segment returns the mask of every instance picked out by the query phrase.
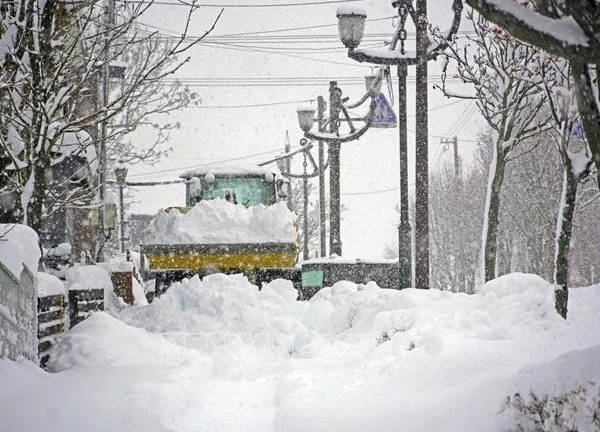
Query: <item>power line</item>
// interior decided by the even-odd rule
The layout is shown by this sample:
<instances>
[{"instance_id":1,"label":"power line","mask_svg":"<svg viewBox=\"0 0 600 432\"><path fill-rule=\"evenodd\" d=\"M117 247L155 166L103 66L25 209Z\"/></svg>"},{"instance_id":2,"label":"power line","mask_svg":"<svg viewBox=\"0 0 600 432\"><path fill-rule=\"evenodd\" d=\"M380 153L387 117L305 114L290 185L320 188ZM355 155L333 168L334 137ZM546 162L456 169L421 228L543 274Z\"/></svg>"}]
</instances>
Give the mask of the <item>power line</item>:
<instances>
[{"instance_id":1,"label":"power line","mask_svg":"<svg viewBox=\"0 0 600 432\"><path fill-rule=\"evenodd\" d=\"M132 174L128 177L138 177L151 175L168 173L186 170L189 169L208 166L218 164L237 161L246 159L250 159L259 156L265 156L263 155L278 153L282 151L282 149L276 149L250 155L243 156L232 158L225 159L201 164L197 164L181 167L154 171L147 173ZM299 148L302 146L295 146L291 149Z\"/></svg>"},{"instance_id":2,"label":"power line","mask_svg":"<svg viewBox=\"0 0 600 432\"><path fill-rule=\"evenodd\" d=\"M213 109L238 108L250 108L272 106L280 105L297 104L306 103L310 102L314 102L314 100L302 100L298 101L291 101L279 102L263 103L240 105L212 105L204 106L200 105L196 106L189 106L185 108Z\"/></svg>"},{"instance_id":3,"label":"power line","mask_svg":"<svg viewBox=\"0 0 600 432\"><path fill-rule=\"evenodd\" d=\"M335 27L339 24L322 24L324 25L319 25L296 27L291 27L278 29L266 30L238 33L233 33L221 35L215 35L214 38L221 37L230 37L241 36L260 35L284 32L290 32L304 30L310 30L320 28ZM175 31L163 28L150 24L138 21L134 25L141 25L160 30L176 34L180 34ZM373 22L391 19L397 16L385 16L387 17L375 18L365 20L368 22Z\"/></svg>"},{"instance_id":4,"label":"power line","mask_svg":"<svg viewBox=\"0 0 600 432\"><path fill-rule=\"evenodd\" d=\"M348 67L355 66L353 67L369 68L372 66L368 65L363 65L354 63L333 61L312 58L298 55L282 53L283 52L275 52L263 49L257 48L254 49L250 48L245 48L230 46L224 44L210 43L211 42L202 44L202 46L211 45L212 48L226 49L231 50L237 51L254 52L261 53L278 55L280 56L304 60L330 64L340 65Z\"/></svg>"},{"instance_id":5,"label":"power line","mask_svg":"<svg viewBox=\"0 0 600 432\"><path fill-rule=\"evenodd\" d=\"M361 0L329 0L306 2L277 3L275 4L227 4L186 2L181 0L179 1L167 1L161 0L157 1L139 0L117 0L118 2L128 4L150 4L157 5L182 6L196 8L206 7L211 8L262 8L285 7L319 5L356 2Z\"/></svg>"},{"instance_id":6,"label":"power line","mask_svg":"<svg viewBox=\"0 0 600 432\"><path fill-rule=\"evenodd\" d=\"M177 83L190 87L292 87L319 86L328 85L332 78L330 77L276 77L236 78L233 77L229 78L192 78L166 79L162 82L166 85ZM359 85L364 86L364 79L360 77L343 77L335 79L340 86L354 86ZM429 82L439 82L442 77L435 75L431 75L427 78ZM414 76L407 79L409 83L414 81ZM461 80L451 78L451 80L459 81Z\"/></svg>"},{"instance_id":7,"label":"power line","mask_svg":"<svg viewBox=\"0 0 600 432\"><path fill-rule=\"evenodd\" d=\"M341 193L341 195L348 196L369 195L384 193L400 190L400 187L392 187L394 188L383 189L370 191L354 192L345 193Z\"/></svg>"},{"instance_id":8,"label":"power line","mask_svg":"<svg viewBox=\"0 0 600 432\"><path fill-rule=\"evenodd\" d=\"M267 106L282 105L288 105L295 104L310 103L314 102L314 98L309 100L290 101L272 102L260 103L252 104L230 105L197 105L182 107L184 109L227 109L248 108L263 107ZM465 102L464 100L459 100L452 102L428 109L429 112L434 111ZM414 114L412 114L407 117L414 117Z\"/></svg>"}]
</instances>

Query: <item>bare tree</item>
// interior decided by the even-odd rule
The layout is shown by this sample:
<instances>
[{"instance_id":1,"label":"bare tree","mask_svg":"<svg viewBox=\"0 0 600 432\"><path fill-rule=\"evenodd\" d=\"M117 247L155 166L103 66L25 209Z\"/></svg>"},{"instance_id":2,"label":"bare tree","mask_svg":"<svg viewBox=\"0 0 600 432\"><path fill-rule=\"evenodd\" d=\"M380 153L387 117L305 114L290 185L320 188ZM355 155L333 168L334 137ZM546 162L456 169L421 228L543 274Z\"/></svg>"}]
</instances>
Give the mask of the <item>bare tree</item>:
<instances>
[{"instance_id":1,"label":"bare tree","mask_svg":"<svg viewBox=\"0 0 600 432\"><path fill-rule=\"evenodd\" d=\"M320 216L318 199L313 182L308 181L308 194L309 198L308 209L308 227L309 251L320 251ZM291 210L295 212L298 216L298 233L300 251L303 249L304 233L304 228L302 222L302 217L304 205L303 200L304 195L303 191L302 180L291 180L292 184L291 193ZM329 222L329 204L325 202L326 214L326 221ZM344 211L343 205L341 211Z\"/></svg>"},{"instance_id":2,"label":"bare tree","mask_svg":"<svg viewBox=\"0 0 600 432\"><path fill-rule=\"evenodd\" d=\"M191 16L195 8L192 2L180 36L169 46L146 54L138 53L137 60L131 63L121 86L109 94L106 103L97 95L102 73L118 64L131 59L137 51L156 43L152 34L141 34L135 23L152 6L152 1L141 2L122 10L114 17L107 17L101 2L47 2L39 0L22 0L1 3L2 31L0 35L0 98L2 105L0 124L1 196L10 198L14 206L4 213L4 219L27 224L38 231L51 208L76 200L88 201L97 193L94 171L98 164L97 156L100 146L97 125L127 114L132 127L148 114L166 112L187 100L185 94L173 102L168 92L157 92L155 86L180 68L189 58L179 58L213 29L216 22L201 37L186 39ZM60 178L56 176L58 164L73 160L74 155L81 157L77 165L68 167ZM69 142L64 141L68 133L73 133Z\"/></svg>"},{"instance_id":3,"label":"bare tree","mask_svg":"<svg viewBox=\"0 0 600 432\"><path fill-rule=\"evenodd\" d=\"M482 273L484 282L493 279L496 275L497 239L502 186L507 159L519 143L537 134L546 127L547 119L540 116L540 110L545 101L545 95L528 67L533 58L538 54L536 50L519 42L481 17L467 11L467 19L472 22L475 36L467 38L466 44L455 42L444 52L450 61L444 64L441 89L447 97L457 97L475 100L478 108L494 133L494 156L490 165L482 237ZM459 94L451 90L447 85L446 79L450 71L450 64L457 66L453 76L472 86L474 94Z\"/></svg>"},{"instance_id":4,"label":"bare tree","mask_svg":"<svg viewBox=\"0 0 600 432\"><path fill-rule=\"evenodd\" d=\"M559 210L556 226L554 272L554 282L558 287L556 293L556 302L557 310L565 319L567 314L569 271L569 254L578 186L589 175L592 164L587 145L582 140L581 133L575 130L578 124L579 116L576 101L576 94L568 61L543 55L539 63L539 69L544 88L547 94L549 109L552 115L552 127L551 134L559 152L563 167L563 183Z\"/></svg>"},{"instance_id":5,"label":"bare tree","mask_svg":"<svg viewBox=\"0 0 600 432\"><path fill-rule=\"evenodd\" d=\"M485 177L485 173L477 166L464 173L461 179L456 177L456 173L452 166L448 164L431 176L430 189L431 218L430 224L432 252L431 259L431 272L432 285L438 289L472 293L474 291L477 266L478 247L485 197L485 187L482 181Z\"/></svg>"},{"instance_id":6,"label":"bare tree","mask_svg":"<svg viewBox=\"0 0 600 432\"><path fill-rule=\"evenodd\" d=\"M597 18L600 12L600 5L597 1L581 0L534 0L526 2L517 2L513 0L465 0L468 4L490 20L496 23L522 41L559 56L570 61L577 102L592 159L596 168L598 185L600 188L600 102L598 98L598 66L600 62L600 22Z\"/></svg>"}]
</instances>

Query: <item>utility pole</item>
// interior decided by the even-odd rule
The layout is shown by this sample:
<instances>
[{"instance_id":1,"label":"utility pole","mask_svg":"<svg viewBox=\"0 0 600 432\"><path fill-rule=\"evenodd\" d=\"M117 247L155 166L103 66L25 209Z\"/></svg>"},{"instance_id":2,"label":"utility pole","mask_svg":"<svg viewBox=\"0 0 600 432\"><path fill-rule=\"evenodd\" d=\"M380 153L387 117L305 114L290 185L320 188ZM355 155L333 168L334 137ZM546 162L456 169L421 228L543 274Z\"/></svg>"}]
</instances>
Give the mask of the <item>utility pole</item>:
<instances>
[{"instance_id":1,"label":"utility pole","mask_svg":"<svg viewBox=\"0 0 600 432\"><path fill-rule=\"evenodd\" d=\"M103 49L104 51L104 58L102 68L102 105L104 109L109 105L110 84L110 36L112 32L112 28L114 23L114 0L108 0L105 11L105 36ZM101 123L101 158L100 162L101 166L100 179L100 196L102 203L106 195L107 173L107 150L108 128L108 121L105 117Z\"/></svg>"},{"instance_id":2,"label":"utility pole","mask_svg":"<svg viewBox=\"0 0 600 432\"><path fill-rule=\"evenodd\" d=\"M446 145L453 144L454 173L458 183L460 182L462 177L460 159L458 152L458 140L456 136L451 139L441 139L441 144Z\"/></svg>"},{"instance_id":3,"label":"utility pole","mask_svg":"<svg viewBox=\"0 0 600 432\"><path fill-rule=\"evenodd\" d=\"M309 240L308 227L308 186L307 163L307 154L305 151L303 154L303 178L302 176L303 184L303 260L309 260L309 248L308 244Z\"/></svg>"},{"instance_id":4,"label":"utility pole","mask_svg":"<svg viewBox=\"0 0 600 432\"><path fill-rule=\"evenodd\" d=\"M446 42L429 49L427 31L427 0L417 0L413 9L413 0L394 0L391 6L398 9L399 23L389 44L388 52L380 54L373 50L357 50L364 34L364 26L367 16L362 10L344 10L337 13L340 38L348 50L348 56L356 61L385 65L416 65L416 100L415 179L416 183L415 194L415 287L429 289L429 212L428 181L428 110L427 61L436 58L444 47ZM404 50L404 41L407 35L403 25L409 15L413 21L416 29L416 57L407 56ZM453 0L452 6L453 18L452 24L444 38L447 42L453 39L459 27L463 5L461 0ZM389 55L389 51L394 51L400 49L401 56ZM404 74L399 70L399 82L402 83ZM400 140L402 146L403 135L401 131ZM404 123L401 118L399 124ZM401 281L399 288L403 288Z\"/></svg>"},{"instance_id":5,"label":"utility pole","mask_svg":"<svg viewBox=\"0 0 600 432\"><path fill-rule=\"evenodd\" d=\"M415 288L429 289L429 223L428 168L428 109L427 64L428 60L427 55L428 44L427 29L427 0L416 0L416 64L416 131L415 168L415 199Z\"/></svg>"},{"instance_id":6,"label":"utility pole","mask_svg":"<svg viewBox=\"0 0 600 432\"><path fill-rule=\"evenodd\" d=\"M292 210L293 206L292 199L292 190L291 181L288 176L287 190L287 194L286 201L288 209ZM289 153L291 149L289 137L289 133L286 129L285 150L285 154ZM290 158L285 158L285 174L289 175L291 171L291 162Z\"/></svg>"},{"instance_id":7,"label":"utility pole","mask_svg":"<svg viewBox=\"0 0 600 432\"><path fill-rule=\"evenodd\" d=\"M106 219L104 203L106 197L107 175L107 155L108 133L108 120L104 117L101 122L100 135L100 173L99 178L100 186L99 193L100 203L99 224L97 240L99 243L96 249L96 260L103 260L103 250L107 237L105 231L105 227ZM112 30L114 23L114 0L108 0L105 10L105 36L103 48L104 52L102 70L101 100L102 106L105 110L109 103L110 85L110 46Z\"/></svg>"},{"instance_id":8,"label":"utility pole","mask_svg":"<svg viewBox=\"0 0 600 432\"><path fill-rule=\"evenodd\" d=\"M408 67L406 62L397 65L398 85L398 100L399 104L398 113L399 149L400 189L400 221L398 229L399 279L399 288L412 287L412 257L411 228L409 219L408 194L408 153L407 148L408 144L407 131L407 92L406 85L407 71Z\"/></svg>"},{"instance_id":9,"label":"utility pole","mask_svg":"<svg viewBox=\"0 0 600 432\"><path fill-rule=\"evenodd\" d=\"M320 257L323 257L327 256L326 249L326 239L327 235L326 226L326 215L325 176L324 145L323 140L319 140L318 145L319 182L319 210L320 232ZM318 96L317 101L317 112L318 128L319 132L324 132L325 125L324 114L326 108L326 104L322 96Z\"/></svg>"},{"instance_id":10,"label":"utility pole","mask_svg":"<svg viewBox=\"0 0 600 432\"><path fill-rule=\"evenodd\" d=\"M330 254L342 255L342 250L340 226L340 151L341 143L333 141L329 143L330 179ZM337 81L330 81L329 96L330 111L329 122L329 128L331 133L339 135L339 116L341 108L341 91L337 86Z\"/></svg>"}]
</instances>

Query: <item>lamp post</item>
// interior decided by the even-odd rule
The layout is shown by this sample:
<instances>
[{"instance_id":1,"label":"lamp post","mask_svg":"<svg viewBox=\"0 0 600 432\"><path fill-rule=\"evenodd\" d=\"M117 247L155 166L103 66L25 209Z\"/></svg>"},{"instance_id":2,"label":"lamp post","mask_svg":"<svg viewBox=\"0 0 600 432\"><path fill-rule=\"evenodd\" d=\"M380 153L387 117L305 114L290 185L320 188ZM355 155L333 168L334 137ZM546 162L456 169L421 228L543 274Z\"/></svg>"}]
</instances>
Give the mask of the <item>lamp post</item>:
<instances>
[{"instance_id":1,"label":"lamp post","mask_svg":"<svg viewBox=\"0 0 600 432\"><path fill-rule=\"evenodd\" d=\"M411 230L408 213L407 113L406 78L408 65L416 65L416 122L415 175L416 179L415 222L415 286L422 288L429 288L429 250L428 167L427 80L427 61L436 57L446 45L440 44L432 49L428 48L427 27L426 0L416 0L416 10L411 0L394 0L391 5L398 10L398 24L387 51L380 52L373 50L357 49L362 39L367 12L359 8L340 7L337 12L339 36L342 42L348 49L348 56L356 61L397 66L399 103L400 222L398 231L399 273L399 288L412 286L411 267ZM405 24L409 14L415 25L416 31L416 52L411 54L405 51L405 42L407 35ZM444 40L451 40L458 29L462 7L462 0L453 0L452 8L454 13L452 24Z\"/></svg>"},{"instance_id":2,"label":"lamp post","mask_svg":"<svg viewBox=\"0 0 600 432\"><path fill-rule=\"evenodd\" d=\"M125 224L124 201L124 188L128 171L126 167L120 165L115 168L114 172L119 188L119 198L120 220L120 249L122 253L125 252Z\"/></svg>"},{"instance_id":3,"label":"lamp post","mask_svg":"<svg viewBox=\"0 0 600 432\"><path fill-rule=\"evenodd\" d=\"M281 174L291 180L293 178L301 178L303 182L303 260L309 259L309 249L308 245L309 241L308 228L308 179L319 176L321 171L310 151L313 147L311 142L305 138L300 139L301 148L292 152L289 149L289 144L286 144L286 152L282 155L270 160L265 161L258 164L260 166L267 165L276 162ZM290 167L292 158L299 153L303 153L303 171L300 175L292 173ZM303 121L307 121L314 116L314 110L310 107L306 108L299 108L299 117L303 117ZM308 164L309 160L313 169L312 173L307 172Z\"/></svg>"},{"instance_id":4,"label":"lamp post","mask_svg":"<svg viewBox=\"0 0 600 432\"><path fill-rule=\"evenodd\" d=\"M329 180L330 186L330 254L342 255L342 249L340 219L340 153L341 143L358 139L369 129L376 108L375 99L379 92L382 79L382 71L375 77L366 77L367 91L360 100L353 104L346 104L348 98L342 98L342 91L337 85L337 81L330 81L329 94L329 106L330 110L328 122L329 132L324 132L326 124L322 120L320 112L319 118L315 120L315 109L308 107L297 109L299 124L306 138L329 143L328 153L330 172ZM369 114L364 118L359 120L366 122L360 130L356 130L348 113L348 109L357 108L369 98L371 99ZM341 112L344 116L344 120L350 129L350 134L340 134ZM319 124L319 132L315 133L310 132L316 120ZM324 110L324 104L319 107L320 111Z\"/></svg>"}]
</instances>

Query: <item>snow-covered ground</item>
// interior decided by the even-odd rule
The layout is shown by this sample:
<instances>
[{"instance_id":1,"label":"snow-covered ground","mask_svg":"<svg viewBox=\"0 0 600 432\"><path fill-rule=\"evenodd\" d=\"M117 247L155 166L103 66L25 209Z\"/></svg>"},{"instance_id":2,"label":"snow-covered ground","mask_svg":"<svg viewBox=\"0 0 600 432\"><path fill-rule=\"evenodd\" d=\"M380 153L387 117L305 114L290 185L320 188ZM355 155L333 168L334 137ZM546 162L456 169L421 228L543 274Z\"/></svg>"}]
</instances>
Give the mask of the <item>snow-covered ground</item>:
<instances>
[{"instance_id":1,"label":"snow-covered ground","mask_svg":"<svg viewBox=\"0 0 600 432\"><path fill-rule=\"evenodd\" d=\"M518 392L527 398L532 390L541 397L583 387L589 391L578 412L580 431L598 430L586 416L593 400L598 401L600 377L600 286L570 290L569 321L562 320L554 311L552 286L535 275L511 274L484 285L476 295L408 289L401 291L379 289L375 284L359 285L343 282L322 290L309 302L298 302L290 282L278 280L259 290L240 275L228 276L218 274L177 284L152 304L93 315L61 338L49 365L52 373L42 371L32 364L0 361L0 415L3 430L18 431L279 431L428 431L477 432L517 430L515 411L506 407L506 398Z\"/></svg>"}]
</instances>

